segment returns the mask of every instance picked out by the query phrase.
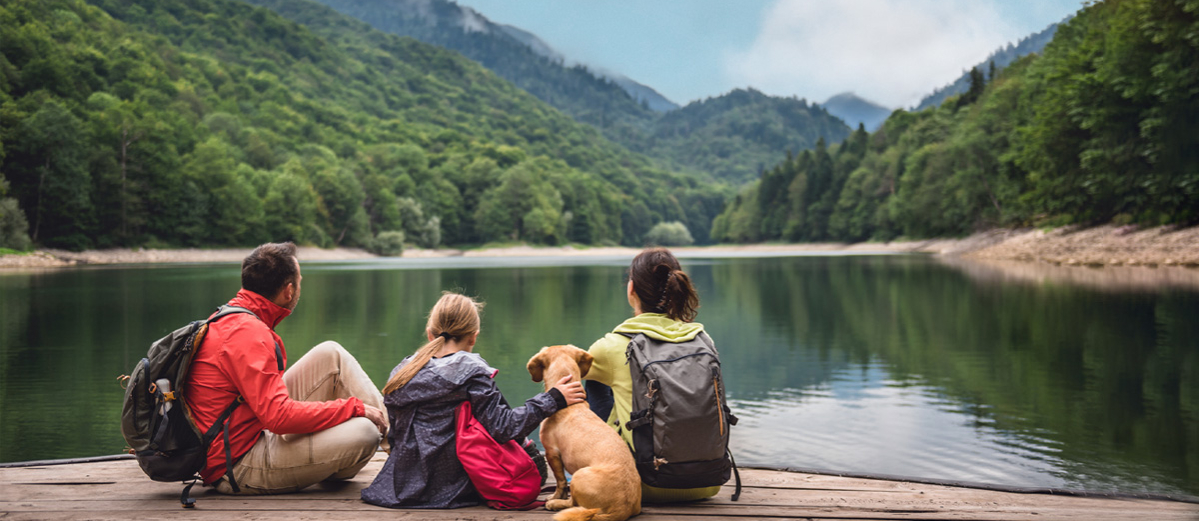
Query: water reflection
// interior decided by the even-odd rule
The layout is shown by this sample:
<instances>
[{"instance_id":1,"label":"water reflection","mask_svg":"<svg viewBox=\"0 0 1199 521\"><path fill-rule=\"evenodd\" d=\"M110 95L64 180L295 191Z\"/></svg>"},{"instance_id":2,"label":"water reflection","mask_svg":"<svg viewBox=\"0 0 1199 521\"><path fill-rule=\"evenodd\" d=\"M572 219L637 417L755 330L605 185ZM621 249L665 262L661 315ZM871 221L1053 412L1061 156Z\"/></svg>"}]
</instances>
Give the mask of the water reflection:
<instances>
[{"instance_id":1,"label":"water reflection","mask_svg":"<svg viewBox=\"0 0 1199 521\"><path fill-rule=\"evenodd\" d=\"M880 474L933 477L994 483L1037 483L1062 487L1071 483L1053 474L1060 465L1055 442L1035 436L1015 434L998 429L988 415L962 409L961 405L940 395L938 390L926 386L890 380L888 367L881 362L847 372L835 372L830 383L813 389L784 391L757 402L734 401L745 413L736 440L736 452L746 460L767 461L778 457L778 447L787 447L789 461L803 462L808 468L847 469Z\"/></svg>"},{"instance_id":2,"label":"water reflection","mask_svg":"<svg viewBox=\"0 0 1199 521\"><path fill-rule=\"evenodd\" d=\"M1141 291L1158 292L1164 289L1180 289L1199 290L1199 269L1176 266L1149 267L1145 266L1108 266L1100 268L1056 265L1043 262L1024 262L983 259L965 259L957 257L936 257L938 261L964 273L976 281L993 284L1011 284L1016 283L1040 285L1049 284L1063 284L1115 291Z\"/></svg>"},{"instance_id":3,"label":"water reflection","mask_svg":"<svg viewBox=\"0 0 1199 521\"><path fill-rule=\"evenodd\" d=\"M1199 494L1199 342L1199 293L1184 288L1149 291L1097 290L1070 283L1008 283L917 256L811 257L684 259L703 298L700 316L722 352L729 392L741 421L732 438L739 462L1012 484ZM236 265L87 270L0 274L0 461L111 454L123 448L117 423L121 394L114 377L130 369L153 339L221 304L238 289ZM394 364L421 344L425 315L443 290L459 290L486 300L478 351L501 371L497 381L512 403L538 392L523 366L541 345L570 342L583 347L628 316L623 289L626 257L543 261L535 268L520 260L439 259L415 262L363 261L305 265L304 297L296 313L278 328L293 361L322 339L337 339L353 352L374 380L381 384Z\"/></svg>"}]
</instances>

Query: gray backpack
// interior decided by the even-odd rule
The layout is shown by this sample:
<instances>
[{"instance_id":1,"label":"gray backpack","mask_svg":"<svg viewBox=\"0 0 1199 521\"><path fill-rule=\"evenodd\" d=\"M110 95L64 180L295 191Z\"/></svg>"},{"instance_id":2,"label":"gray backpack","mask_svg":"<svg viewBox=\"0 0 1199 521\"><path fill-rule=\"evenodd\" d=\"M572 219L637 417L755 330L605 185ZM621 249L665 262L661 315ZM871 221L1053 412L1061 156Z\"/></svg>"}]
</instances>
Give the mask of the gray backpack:
<instances>
[{"instance_id":1,"label":"gray backpack","mask_svg":"<svg viewBox=\"0 0 1199 521\"><path fill-rule=\"evenodd\" d=\"M659 341L639 333L632 336L625 353L632 377L632 415L625 427L632 432L637 470L645 484L661 488L695 488L721 485L728 481L731 470L737 479L733 501L737 500L741 490L740 478L728 447L730 427L738 422L727 404L718 353L710 337L702 331L695 339L679 343Z\"/></svg>"}]
</instances>

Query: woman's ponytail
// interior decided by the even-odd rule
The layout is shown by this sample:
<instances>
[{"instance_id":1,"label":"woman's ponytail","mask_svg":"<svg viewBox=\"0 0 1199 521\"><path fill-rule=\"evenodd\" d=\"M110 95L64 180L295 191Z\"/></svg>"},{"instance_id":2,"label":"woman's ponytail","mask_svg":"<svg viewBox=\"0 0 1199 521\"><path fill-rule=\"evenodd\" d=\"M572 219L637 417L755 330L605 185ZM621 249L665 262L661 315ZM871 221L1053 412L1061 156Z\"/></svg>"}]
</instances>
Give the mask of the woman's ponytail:
<instances>
[{"instance_id":1,"label":"woman's ponytail","mask_svg":"<svg viewBox=\"0 0 1199 521\"><path fill-rule=\"evenodd\" d=\"M667 316L675 320L690 322L694 320L699 306L698 296L687 274L679 268L669 272L664 293L667 297L663 308Z\"/></svg>"},{"instance_id":2,"label":"woman's ponytail","mask_svg":"<svg viewBox=\"0 0 1199 521\"><path fill-rule=\"evenodd\" d=\"M698 295L689 278L675 257L665 248L652 248L644 251L635 257L630 267L629 275L637 295L642 304L642 311L666 314L671 319L686 322L694 321L699 305Z\"/></svg>"}]
</instances>

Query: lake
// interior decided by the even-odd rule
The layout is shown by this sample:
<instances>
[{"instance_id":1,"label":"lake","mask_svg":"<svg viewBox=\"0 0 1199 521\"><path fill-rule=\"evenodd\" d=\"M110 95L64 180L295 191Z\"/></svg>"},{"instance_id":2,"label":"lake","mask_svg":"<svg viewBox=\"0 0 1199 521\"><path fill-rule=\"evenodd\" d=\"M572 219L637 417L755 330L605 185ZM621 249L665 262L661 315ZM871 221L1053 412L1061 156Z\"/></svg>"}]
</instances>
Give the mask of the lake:
<instances>
[{"instance_id":1,"label":"lake","mask_svg":"<svg viewBox=\"0 0 1199 521\"><path fill-rule=\"evenodd\" d=\"M819 255L810 256L683 258L702 297L699 316L721 352L730 404L740 419L730 442L738 463L883 474L1025 486L1199 495L1199 290L1182 288L1107 289L1057 282L1024 283L982 278L924 255ZM77 268L35 272L0 272L0 462L116 454L125 447L118 426L122 394L117 378L131 369L155 339L226 302L240 288L237 265ZM497 383L514 405L541 390L523 366L543 344L573 343L584 348L630 314L623 290L628 257L559 257L555 258L505 258L391 259L303 264L303 296L297 311L277 328L293 361L318 342L334 338L352 352L379 386L397 362L422 344L425 314L444 290L459 290L487 301L477 352L500 370Z\"/></svg>"}]
</instances>

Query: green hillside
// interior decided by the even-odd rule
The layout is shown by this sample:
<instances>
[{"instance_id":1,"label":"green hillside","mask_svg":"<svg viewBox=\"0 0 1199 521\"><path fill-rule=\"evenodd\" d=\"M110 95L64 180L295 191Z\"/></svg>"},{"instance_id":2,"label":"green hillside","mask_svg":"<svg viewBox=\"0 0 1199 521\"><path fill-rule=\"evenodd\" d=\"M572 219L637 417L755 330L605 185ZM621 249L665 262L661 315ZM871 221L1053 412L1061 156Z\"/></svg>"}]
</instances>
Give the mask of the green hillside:
<instances>
[{"instance_id":1,"label":"green hillside","mask_svg":"<svg viewBox=\"0 0 1199 521\"><path fill-rule=\"evenodd\" d=\"M755 179L763 169L784 159L786 150L798 151L812 148L821 137L832 144L844 139L851 129L821 108L797 99L770 97L753 90L736 90L724 95L692 103L680 109L659 113L638 102L616 83L581 66L566 66L561 58L550 57L531 48L502 28L470 10L447 0L315 0L342 13L364 21L383 31L413 38L460 52L568 115L599 130L608 139L651 158L662 168L692 173L702 179L714 179L740 185ZM336 15L312 7L307 0L246 0L251 3L266 6L299 23L315 27Z\"/></svg>"},{"instance_id":2,"label":"green hillside","mask_svg":"<svg viewBox=\"0 0 1199 521\"><path fill-rule=\"evenodd\" d=\"M35 243L58 247L246 245L266 240L290 240L319 245L368 245L380 231L402 230L410 241L428 246L506 240L639 244L643 234L657 222L682 220L702 242L712 216L719 211L727 189L657 168L650 160L624 149L456 53L373 30L362 23L334 14L304 27L267 10L228 0L176 2L135 1L7 0L0 2L0 140L3 178L0 187L0 233L22 216ZM8 210L15 200L21 212Z\"/></svg>"},{"instance_id":3,"label":"green hillside","mask_svg":"<svg viewBox=\"0 0 1199 521\"><path fill-rule=\"evenodd\" d=\"M670 164L684 165L739 184L753 180L788 153L811 149L820 141L841 142L852 130L840 119L831 115L821 107L799 99L768 96L753 89L738 89L721 96L694 102L674 111L663 114L652 126L649 134L629 147L653 157L667 158Z\"/></svg>"},{"instance_id":4,"label":"green hillside","mask_svg":"<svg viewBox=\"0 0 1199 521\"><path fill-rule=\"evenodd\" d=\"M316 0L332 9L365 22L382 31L415 39L462 53L522 89L579 121L601 128L643 124L654 116L652 110L636 101L619 85L580 66L565 66L562 61L539 53L501 27L478 15L465 19L467 8L446 0ZM319 18L334 16L323 10L313 10L308 1L284 0L246 0L253 4L271 8L282 15L303 24L312 25Z\"/></svg>"},{"instance_id":5,"label":"green hillside","mask_svg":"<svg viewBox=\"0 0 1199 521\"><path fill-rule=\"evenodd\" d=\"M1014 62L989 84L976 69L971 89L935 108L915 113L896 111L875 134L856 132L839 146L805 151L773 167L759 182L743 190L716 220L711 234L719 240L742 242L783 239L793 241L889 239L900 236L914 238L959 235L994 226L1088 224L1112 222L1155 225L1199 223L1199 0L1109 0L1089 5L1060 27L1041 57L1028 56Z\"/></svg>"}]
</instances>

